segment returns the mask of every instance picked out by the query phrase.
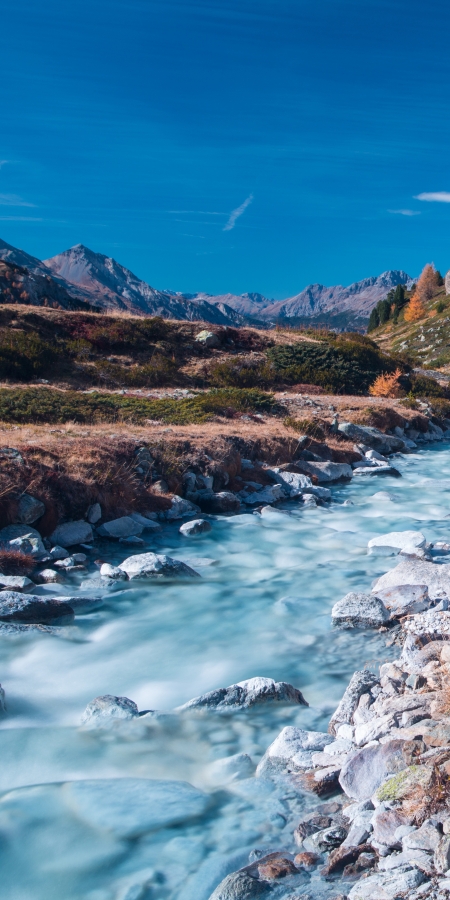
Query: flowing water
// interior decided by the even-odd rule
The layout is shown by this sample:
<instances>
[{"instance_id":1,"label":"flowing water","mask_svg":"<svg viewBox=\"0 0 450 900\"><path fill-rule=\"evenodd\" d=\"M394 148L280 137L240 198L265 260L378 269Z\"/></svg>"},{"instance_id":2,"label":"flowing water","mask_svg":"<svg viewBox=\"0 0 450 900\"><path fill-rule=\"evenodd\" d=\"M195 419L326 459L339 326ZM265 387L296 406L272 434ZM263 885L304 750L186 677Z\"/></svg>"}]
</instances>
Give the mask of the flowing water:
<instances>
[{"instance_id":1,"label":"flowing water","mask_svg":"<svg viewBox=\"0 0 450 900\"><path fill-rule=\"evenodd\" d=\"M251 764L240 779L227 782L220 760L244 752L256 764L284 724L323 731L354 670L394 657L382 634L333 631L329 617L332 604L350 590L368 591L374 579L396 563L396 559L366 553L369 538L392 530L421 529L429 540L450 538L450 450L443 444L395 460L403 478L355 478L351 484L334 486L331 506L304 509L293 501L269 517L252 514L215 518L210 534L188 539L178 535L179 522L164 527L158 537L148 537L147 548L192 562L202 579L117 588L107 593L103 607L77 617L75 626L61 629L58 634L0 635L0 679L6 692L8 711L0 720L0 862L2 900L206 900L224 875L247 863L252 849L294 849L292 834L302 812L319 801L288 784L276 786L253 776ZM170 710L199 694L258 675L286 681L301 689L310 707L266 705L228 715L206 711L136 719L91 732L78 727L84 708L96 695L109 694L131 697L142 710ZM85 779L156 779L151 798L136 802L132 782L123 781L120 797L105 780L103 787L78 784ZM121 545L105 544L99 551L112 562L129 555ZM305 889L318 896L324 885L305 876ZM392 499L375 499L377 491L387 491ZM55 585L38 591L55 596ZM194 790L174 782L188 782Z\"/></svg>"}]
</instances>

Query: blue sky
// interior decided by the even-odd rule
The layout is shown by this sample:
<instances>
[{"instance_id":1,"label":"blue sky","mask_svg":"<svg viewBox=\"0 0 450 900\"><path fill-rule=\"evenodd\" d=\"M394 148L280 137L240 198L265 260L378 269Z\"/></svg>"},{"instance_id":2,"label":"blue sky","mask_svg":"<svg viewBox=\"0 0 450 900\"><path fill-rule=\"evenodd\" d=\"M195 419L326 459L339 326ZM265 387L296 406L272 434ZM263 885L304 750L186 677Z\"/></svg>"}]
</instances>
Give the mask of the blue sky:
<instances>
[{"instance_id":1,"label":"blue sky","mask_svg":"<svg viewBox=\"0 0 450 900\"><path fill-rule=\"evenodd\" d=\"M450 153L450 7L438 0L105 0L0 0L2 31L2 98L0 140L0 237L44 259L78 242L115 258L156 287L216 293L254 291L279 299L297 292L310 282L345 284L390 268L403 268L413 276L430 260L444 271L450 268Z\"/></svg>"}]
</instances>

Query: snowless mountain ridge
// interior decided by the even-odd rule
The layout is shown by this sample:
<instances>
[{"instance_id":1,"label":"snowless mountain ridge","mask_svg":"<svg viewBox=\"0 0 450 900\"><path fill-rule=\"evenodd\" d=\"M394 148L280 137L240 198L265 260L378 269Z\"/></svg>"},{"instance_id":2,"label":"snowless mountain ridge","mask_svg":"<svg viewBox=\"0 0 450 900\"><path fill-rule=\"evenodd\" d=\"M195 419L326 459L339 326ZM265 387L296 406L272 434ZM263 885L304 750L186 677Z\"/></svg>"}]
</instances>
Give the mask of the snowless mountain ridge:
<instances>
[{"instance_id":1,"label":"snowless mountain ridge","mask_svg":"<svg viewBox=\"0 0 450 900\"><path fill-rule=\"evenodd\" d=\"M281 301L271 300L258 293L212 295L205 293L194 294L155 289L112 258L95 252L79 244L49 259L42 261L0 240L0 259L23 267L36 275L48 275L73 298L101 309L124 310L137 314L160 315L169 318L192 321L201 320L218 324L240 326L250 321L267 325L275 321L308 318L326 314L330 317L345 313L361 322L368 318L373 307L397 284L412 284L412 279L404 271L390 270L376 277L367 278L346 287L341 285L329 287L319 284L309 285L296 295Z\"/></svg>"}]
</instances>

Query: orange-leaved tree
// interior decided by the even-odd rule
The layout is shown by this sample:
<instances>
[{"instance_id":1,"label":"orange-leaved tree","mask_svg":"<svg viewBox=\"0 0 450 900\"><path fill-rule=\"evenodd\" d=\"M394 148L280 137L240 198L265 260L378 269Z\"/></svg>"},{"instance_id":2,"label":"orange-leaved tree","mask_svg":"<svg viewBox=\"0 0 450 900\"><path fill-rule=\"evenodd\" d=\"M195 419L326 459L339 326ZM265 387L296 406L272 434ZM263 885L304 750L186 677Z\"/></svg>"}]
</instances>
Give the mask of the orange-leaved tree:
<instances>
[{"instance_id":1,"label":"orange-leaved tree","mask_svg":"<svg viewBox=\"0 0 450 900\"><path fill-rule=\"evenodd\" d=\"M408 305L405 310L404 317L407 322L416 321L423 317L426 313L425 304L431 300L439 284L439 275L432 264L426 264L417 283L415 292Z\"/></svg>"},{"instance_id":2,"label":"orange-leaved tree","mask_svg":"<svg viewBox=\"0 0 450 900\"><path fill-rule=\"evenodd\" d=\"M369 388L369 393L373 396L395 398L401 396L402 390L398 380L402 374L402 372L398 367L394 373L390 374L383 373L376 378L374 382Z\"/></svg>"}]
</instances>

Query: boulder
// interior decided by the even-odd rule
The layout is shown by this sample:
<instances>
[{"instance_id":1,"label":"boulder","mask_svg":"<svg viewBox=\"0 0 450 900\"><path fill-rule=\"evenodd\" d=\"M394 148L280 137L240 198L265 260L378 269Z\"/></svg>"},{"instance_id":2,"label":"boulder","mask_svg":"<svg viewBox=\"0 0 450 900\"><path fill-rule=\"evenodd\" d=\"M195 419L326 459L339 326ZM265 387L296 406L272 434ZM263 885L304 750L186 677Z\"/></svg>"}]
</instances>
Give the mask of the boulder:
<instances>
[{"instance_id":1,"label":"boulder","mask_svg":"<svg viewBox=\"0 0 450 900\"><path fill-rule=\"evenodd\" d=\"M54 560L62 560L67 558L71 555L66 549L57 545L52 547L49 553L50 557Z\"/></svg>"},{"instance_id":2,"label":"boulder","mask_svg":"<svg viewBox=\"0 0 450 900\"><path fill-rule=\"evenodd\" d=\"M209 522L204 519L196 519L185 523L180 527L179 531L181 535L188 536L194 536L206 533L211 531L211 526Z\"/></svg>"},{"instance_id":3,"label":"boulder","mask_svg":"<svg viewBox=\"0 0 450 900\"><path fill-rule=\"evenodd\" d=\"M443 874L447 872L450 867L450 834L444 834L441 838L435 850L434 857L434 863L437 873Z\"/></svg>"},{"instance_id":4,"label":"boulder","mask_svg":"<svg viewBox=\"0 0 450 900\"><path fill-rule=\"evenodd\" d=\"M52 568L44 568L35 576L36 582L40 584L57 583L63 583L64 579L61 573Z\"/></svg>"},{"instance_id":5,"label":"boulder","mask_svg":"<svg viewBox=\"0 0 450 900\"><path fill-rule=\"evenodd\" d=\"M111 695L104 695L97 697L88 704L82 716L81 721L81 725L95 725L99 723L109 722L113 719L129 719L137 717L139 713L137 705L132 701L125 697L119 697Z\"/></svg>"},{"instance_id":6,"label":"boulder","mask_svg":"<svg viewBox=\"0 0 450 900\"><path fill-rule=\"evenodd\" d=\"M415 531L404 531L402 532L393 532L383 535L375 537L369 540L368 545L369 550L379 549L384 550L395 550L398 552L404 550L412 552L417 549L425 548L426 538L421 532Z\"/></svg>"},{"instance_id":7,"label":"boulder","mask_svg":"<svg viewBox=\"0 0 450 900\"><path fill-rule=\"evenodd\" d=\"M93 533L91 525L84 520L77 520L64 523L58 526L52 534L50 539L53 544L58 544L65 548L71 546L78 544L91 542L93 539Z\"/></svg>"},{"instance_id":8,"label":"boulder","mask_svg":"<svg viewBox=\"0 0 450 900\"><path fill-rule=\"evenodd\" d=\"M432 600L437 600L445 595L450 597L450 566L409 558L405 558L394 568L379 578L373 586L372 592L377 595L379 591L405 585L427 585L429 595Z\"/></svg>"},{"instance_id":9,"label":"boulder","mask_svg":"<svg viewBox=\"0 0 450 900\"><path fill-rule=\"evenodd\" d=\"M25 576L8 576L0 574L0 587L12 591L20 592L21 593L28 592L36 586L34 582L29 578Z\"/></svg>"},{"instance_id":10,"label":"boulder","mask_svg":"<svg viewBox=\"0 0 450 900\"><path fill-rule=\"evenodd\" d=\"M211 691L193 699L179 707L176 711L182 711L194 708L205 708L223 711L231 709L245 709L260 703L271 702L293 703L308 706L301 692L290 684L283 682L276 682L272 679L263 677L256 677L228 687Z\"/></svg>"},{"instance_id":11,"label":"boulder","mask_svg":"<svg viewBox=\"0 0 450 900\"><path fill-rule=\"evenodd\" d=\"M163 514L165 519L171 521L198 513L200 510L198 506L190 501L177 495L174 495L171 501L171 507Z\"/></svg>"},{"instance_id":12,"label":"boulder","mask_svg":"<svg viewBox=\"0 0 450 900\"><path fill-rule=\"evenodd\" d=\"M356 476L368 477L379 476L386 476L401 477L401 473L392 465L387 464L385 465L372 465L356 466L353 470L353 475Z\"/></svg>"},{"instance_id":13,"label":"boulder","mask_svg":"<svg viewBox=\"0 0 450 900\"><path fill-rule=\"evenodd\" d=\"M29 594L24 595L13 591L2 591L0 595L0 620L6 622L15 622L45 624L50 625L54 624L61 625L70 624L74 618L74 610L68 603L58 599L51 599Z\"/></svg>"},{"instance_id":14,"label":"boulder","mask_svg":"<svg viewBox=\"0 0 450 900\"><path fill-rule=\"evenodd\" d=\"M308 462L301 460L301 467L308 476L316 476L317 480L319 484L333 482L345 479L351 479L353 475L353 471L350 464L342 463L337 463L329 461L319 462Z\"/></svg>"},{"instance_id":15,"label":"boulder","mask_svg":"<svg viewBox=\"0 0 450 900\"><path fill-rule=\"evenodd\" d=\"M372 815L373 839L377 844L389 849L401 849L401 841L396 834L398 828L407 824L407 820L402 816L400 812L394 809L389 809L382 803L376 809Z\"/></svg>"},{"instance_id":16,"label":"boulder","mask_svg":"<svg viewBox=\"0 0 450 900\"><path fill-rule=\"evenodd\" d=\"M186 782L165 780L154 780L142 778L106 778L95 780L71 781L62 786L62 791L66 802L80 819L84 820L91 827L107 832L111 832L118 837L126 839L134 838L159 828L177 825L201 815L207 808L210 798Z\"/></svg>"},{"instance_id":17,"label":"boulder","mask_svg":"<svg viewBox=\"0 0 450 900\"><path fill-rule=\"evenodd\" d=\"M126 538L134 536L139 536L143 530L143 526L137 522L130 516L122 516L122 517L106 522L97 528L97 533L99 536L113 539L117 539Z\"/></svg>"},{"instance_id":18,"label":"boulder","mask_svg":"<svg viewBox=\"0 0 450 900\"><path fill-rule=\"evenodd\" d=\"M260 897L268 894L271 890L270 884L264 882L244 871L238 871L226 876L210 896L209 900L253 900L254 897Z\"/></svg>"},{"instance_id":19,"label":"boulder","mask_svg":"<svg viewBox=\"0 0 450 900\"><path fill-rule=\"evenodd\" d=\"M235 513L239 511L241 503L238 497L230 491L223 491L216 493L212 491L203 491L199 493L199 506L203 512L214 514Z\"/></svg>"},{"instance_id":20,"label":"boulder","mask_svg":"<svg viewBox=\"0 0 450 900\"><path fill-rule=\"evenodd\" d=\"M286 492L281 485L277 484L272 486L267 486L260 490L251 493L243 492L240 493L240 497L246 505L253 506L264 504L271 504L287 498Z\"/></svg>"},{"instance_id":21,"label":"boulder","mask_svg":"<svg viewBox=\"0 0 450 900\"><path fill-rule=\"evenodd\" d=\"M335 712L331 718L328 729L331 734L335 735L339 727L344 724L351 724L353 715L358 705L361 696L369 691L373 687L380 683L376 675L368 670L362 670L354 673L344 694Z\"/></svg>"},{"instance_id":22,"label":"boulder","mask_svg":"<svg viewBox=\"0 0 450 900\"><path fill-rule=\"evenodd\" d=\"M277 483L283 487L288 497L293 498L301 495L305 488L312 488L312 483L310 478L306 475L282 470L279 468L273 468L271 469L266 469L265 473Z\"/></svg>"},{"instance_id":23,"label":"boulder","mask_svg":"<svg viewBox=\"0 0 450 900\"><path fill-rule=\"evenodd\" d=\"M17 510L18 521L23 524L32 524L45 513L45 504L41 501L31 495L24 493L19 499Z\"/></svg>"},{"instance_id":24,"label":"boulder","mask_svg":"<svg viewBox=\"0 0 450 900\"><path fill-rule=\"evenodd\" d=\"M87 522L94 526L102 517L102 510L100 504L96 502L89 507L86 515Z\"/></svg>"},{"instance_id":25,"label":"boulder","mask_svg":"<svg viewBox=\"0 0 450 900\"><path fill-rule=\"evenodd\" d=\"M153 532L161 531L161 525L157 522L147 516L136 512L132 512L129 517L137 523L142 526L142 529Z\"/></svg>"},{"instance_id":26,"label":"boulder","mask_svg":"<svg viewBox=\"0 0 450 900\"><path fill-rule=\"evenodd\" d=\"M267 750L257 767L256 773L257 777L271 777L275 775L304 772L312 767L312 753L322 751L326 745L333 742L333 737L325 733L308 731L292 726L286 726Z\"/></svg>"},{"instance_id":27,"label":"boulder","mask_svg":"<svg viewBox=\"0 0 450 900\"><path fill-rule=\"evenodd\" d=\"M138 554L127 558L120 564L119 569L125 573L130 580L146 578L175 577L201 577L196 572L184 563L170 557L149 552L149 553Z\"/></svg>"},{"instance_id":28,"label":"boulder","mask_svg":"<svg viewBox=\"0 0 450 900\"><path fill-rule=\"evenodd\" d=\"M355 753L342 768L339 778L339 783L348 797L359 802L371 798L374 793L392 773L397 773L406 768L406 763L402 753L403 741L397 740L392 740L385 743L363 748Z\"/></svg>"},{"instance_id":29,"label":"boulder","mask_svg":"<svg viewBox=\"0 0 450 900\"><path fill-rule=\"evenodd\" d=\"M396 618L421 612L429 609L431 602L426 585L400 585L397 587L377 591L377 596L383 603L389 612L391 618Z\"/></svg>"},{"instance_id":30,"label":"boulder","mask_svg":"<svg viewBox=\"0 0 450 900\"><path fill-rule=\"evenodd\" d=\"M368 447L376 450L381 454L388 454L405 449L405 443L403 439L390 435L385 434L373 427L357 425L349 422L341 422L338 427L340 432L344 434L349 438Z\"/></svg>"},{"instance_id":31,"label":"boulder","mask_svg":"<svg viewBox=\"0 0 450 900\"><path fill-rule=\"evenodd\" d=\"M100 568L100 574L101 578L107 579L112 581L116 581L127 580L127 574L118 567L113 566L107 563L103 563Z\"/></svg>"},{"instance_id":32,"label":"boulder","mask_svg":"<svg viewBox=\"0 0 450 900\"><path fill-rule=\"evenodd\" d=\"M6 526L6 527L0 530L0 544L9 548L19 550L34 557L45 556L46 552L40 533L29 525L17 524Z\"/></svg>"},{"instance_id":33,"label":"boulder","mask_svg":"<svg viewBox=\"0 0 450 900\"><path fill-rule=\"evenodd\" d=\"M353 592L350 592L333 606L331 613L333 625L343 628L376 628L385 624L389 619L389 613L381 600L376 596Z\"/></svg>"},{"instance_id":34,"label":"boulder","mask_svg":"<svg viewBox=\"0 0 450 900\"><path fill-rule=\"evenodd\" d=\"M196 335L195 339L196 341L209 349L212 348L216 348L220 347L220 340L217 335L210 331L206 330L202 330Z\"/></svg>"},{"instance_id":35,"label":"boulder","mask_svg":"<svg viewBox=\"0 0 450 900\"><path fill-rule=\"evenodd\" d=\"M418 887L426 880L426 876L417 868L407 865L397 867L394 871L379 872L362 879L352 887L348 894L349 900L394 900L408 897L414 889Z\"/></svg>"}]
</instances>

